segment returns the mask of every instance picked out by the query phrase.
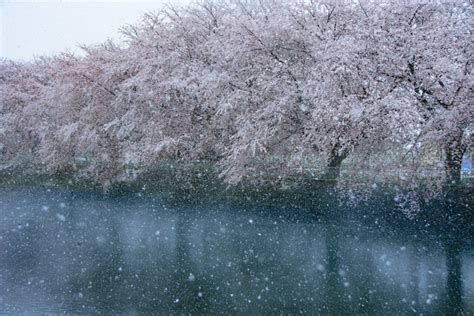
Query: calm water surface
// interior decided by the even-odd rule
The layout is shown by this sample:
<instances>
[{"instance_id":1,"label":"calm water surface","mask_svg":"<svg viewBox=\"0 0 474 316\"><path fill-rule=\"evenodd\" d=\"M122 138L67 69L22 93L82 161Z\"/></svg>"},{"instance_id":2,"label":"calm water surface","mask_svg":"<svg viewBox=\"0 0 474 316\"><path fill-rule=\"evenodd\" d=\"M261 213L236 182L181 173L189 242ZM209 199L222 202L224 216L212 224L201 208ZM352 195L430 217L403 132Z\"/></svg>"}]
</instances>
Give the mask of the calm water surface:
<instances>
[{"instance_id":1,"label":"calm water surface","mask_svg":"<svg viewBox=\"0 0 474 316\"><path fill-rule=\"evenodd\" d=\"M161 198L159 194L131 194L105 197L98 194L43 188L0 188L0 314L146 314L155 313L178 314L293 314L378 315L407 314L428 315L464 313L474 315L474 254L472 224L459 220L452 223L441 222L438 217L410 220L386 210L380 205L367 206L361 210L345 210L325 204L333 213L317 208L318 202L298 199L259 202L252 198L221 198L202 200Z\"/></svg>"}]
</instances>

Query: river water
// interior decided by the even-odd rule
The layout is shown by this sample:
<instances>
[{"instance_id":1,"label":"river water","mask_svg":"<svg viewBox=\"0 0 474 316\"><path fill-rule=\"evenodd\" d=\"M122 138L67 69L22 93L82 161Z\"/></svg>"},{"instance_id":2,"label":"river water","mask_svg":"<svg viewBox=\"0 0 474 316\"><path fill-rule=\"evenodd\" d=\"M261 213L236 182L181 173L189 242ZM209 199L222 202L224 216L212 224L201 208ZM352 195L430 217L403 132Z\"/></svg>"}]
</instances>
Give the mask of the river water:
<instances>
[{"instance_id":1,"label":"river water","mask_svg":"<svg viewBox=\"0 0 474 316\"><path fill-rule=\"evenodd\" d=\"M201 314L284 314L385 315L398 314L437 315L461 313L474 314L474 246L471 223L461 220L447 223L445 218L429 214L415 219L408 219L398 212L375 204L353 209L325 204L325 210L317 209L318 201L287 197L279 200L223 196L212 198L163 198L160 194L128 193L106 196L98 193L40 187L13 187L0 189L0 314Z\"/></svg>"}]
</instances>

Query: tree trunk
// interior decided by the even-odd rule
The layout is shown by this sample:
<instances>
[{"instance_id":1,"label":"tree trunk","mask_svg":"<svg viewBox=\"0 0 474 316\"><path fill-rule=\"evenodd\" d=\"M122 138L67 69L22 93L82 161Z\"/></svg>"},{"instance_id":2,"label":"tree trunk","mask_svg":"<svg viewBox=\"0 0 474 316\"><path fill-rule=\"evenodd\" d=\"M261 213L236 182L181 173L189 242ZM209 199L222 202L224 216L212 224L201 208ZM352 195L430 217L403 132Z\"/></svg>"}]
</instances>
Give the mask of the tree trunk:
<instances>
[{"instance_id":1,"label":"tree trunk","mask_svg":"<svg viewBox=\"0 0 474 316\"><path fill-rule=\"evenodd\" d=\"M448 217L454 216L458 212L457 208L460 206L459 197L460 197L459 188L461 181L461 167L462 159L465 149L462 143L462 130L460 129L453 135L452 135L445 147L445 171L446 175L445 194L445 212Z\"/></svg>"},{"instance_id":2,"label":"tree trunk","mask_svg":"<svg viewBox=\"0 0 474 316\"><path fill-rule=\"evenodd\" d=\"M447 184L449 186L455 186L459 184L461 180L461 166L463 155L466 149L462 142L462 138L463 132L460 128L452 137L450 137L449 141L445 147L445 168Z\"/></svg>"},{"instance_id":3,"label":"tree trunk","mask_svg":"<svg viewBox=\"0 0 474 316\"><path fill-rule=\"evenodd\" d=\"M323 177L324 180L332 182L336 182L340 176L340 171L341 165L345 158L347 157L348 153L345 152L341 154L337 153L337 151L338 147L335 147L331 153L331 155L328 160L327 169Z\"/></svg>"},{"instance_id":4,"label":"tree trunk","mask_svg":"<svg viewBox=\"0 0 474 316\"><path fill-rule=\"evenodd\" d=\"M458 129L450 138L445 148L446 193L445 197L444 210L447 217L447 234L445 246L446 250L447 282L447 292L446 313L452 315L459 315L463 314L462 297L463 288L462 287L461 264L461 250L462 244L457 235L452 233L458 229L460 209L462 206L460 199L462 195L460 192L462 159L466 148L462 143L462 137L463 133L462 129Z\"/></svg>"}]
</instances>

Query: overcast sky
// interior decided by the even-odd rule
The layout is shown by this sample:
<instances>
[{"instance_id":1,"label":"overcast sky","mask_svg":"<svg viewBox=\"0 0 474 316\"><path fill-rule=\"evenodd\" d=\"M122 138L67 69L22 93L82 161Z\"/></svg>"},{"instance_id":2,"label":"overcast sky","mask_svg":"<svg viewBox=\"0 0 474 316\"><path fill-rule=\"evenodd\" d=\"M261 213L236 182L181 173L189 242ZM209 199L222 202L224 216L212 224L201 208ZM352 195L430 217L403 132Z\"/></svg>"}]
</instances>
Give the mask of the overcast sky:
<instances>
[{"instance_id":1,"label":"overcast sky","mask_svg":"<svg viewBox=\"0 0 474 316\"><path fill-rule=\"evenodd\" d=\"M31 60L34 56L49 55L68 50L78 52L77 44L90 44L103 42L109 38L118 41L120 37L118 30L121 26L139 21L142 14L149 11L157 10L167 3L186 3L190 0L141 0L137 1L127 0L104 0L100 1L82 0L38 0L34 1L10 0L0 0L0 56L16 60Z\"/></svg>"}]
</instances>

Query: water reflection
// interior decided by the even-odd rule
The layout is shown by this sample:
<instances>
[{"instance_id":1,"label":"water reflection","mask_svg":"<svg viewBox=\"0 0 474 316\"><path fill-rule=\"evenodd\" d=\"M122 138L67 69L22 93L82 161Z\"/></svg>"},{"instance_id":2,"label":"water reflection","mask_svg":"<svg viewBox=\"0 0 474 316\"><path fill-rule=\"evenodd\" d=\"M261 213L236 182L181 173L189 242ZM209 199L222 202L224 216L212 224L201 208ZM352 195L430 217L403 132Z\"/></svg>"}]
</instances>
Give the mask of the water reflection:
<instances>
[{"instance_id":1,"label":"water reflection","mask_svg":"<svg viewBox=\"0 0 474 316\"><path fill-rule=\"evenodd\" d=\"M461 243L459 240L449 241L445 244L446 254L447 277L446 296L446 313L461 314L463 311L463 305L462 298L463 294L462 287L461 255L462 252Z\"/></svg>"},{"instance_id":2,"label":"water reflection","mask_svg":"<svg viewBox=\"0 0 474 316\"><path fill-rule=\"evenodd\" d=\"M351 216L315 215L313 211L301 212L295 202L268 204L221 199L207 202L165 200L157 196L103 197L95 194L41 189L1 189L0 197L0 312L9 314L26 313L140 313L163 312L177 314L270 314L278 312L293 313L350 315L355 314L474 314L474 266L473 237L465 229L473 224L459 222L444 229L439 225L406 221L400 226L382 214L366 212Z\"/></svg>"}]
</instances>

